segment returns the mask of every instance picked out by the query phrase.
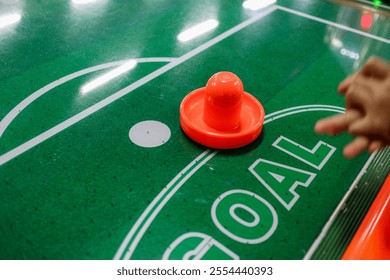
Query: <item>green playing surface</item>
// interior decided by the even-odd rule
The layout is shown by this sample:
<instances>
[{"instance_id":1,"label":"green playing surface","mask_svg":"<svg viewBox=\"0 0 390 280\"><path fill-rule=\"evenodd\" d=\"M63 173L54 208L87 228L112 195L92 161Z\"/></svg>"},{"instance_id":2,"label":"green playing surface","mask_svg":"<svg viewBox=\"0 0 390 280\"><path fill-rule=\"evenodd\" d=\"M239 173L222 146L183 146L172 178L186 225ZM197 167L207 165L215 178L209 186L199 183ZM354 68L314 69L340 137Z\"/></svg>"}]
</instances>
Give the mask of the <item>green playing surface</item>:
<instances>
[{"instance_id":1,"label":"green playing surface","mask_svg":"<svg viewBox=\"0 0 390 280\"><path fill-rule=\"evenodd\" d=\"M0 2L0 16L17 15L15 22L0 28L0 259L271 259L340 258L349 241L390 170L388 149L372 155L365 153L352 160L343 158L342 149L352 138L345 134L335 137L315 135L312 128L318 119L344 111L344 97L337 94L337 83L361 67L372 54L390 60L390 8L359 2L355 5L323 1L303 1L281 0L266 8L254 11L243 7L243 1L204 0L192 1L136 1L104 0L83 4L72 1L4 1ZM245 89L263 104L266 114L262 135L254 142L237 150L212 150L193 142L180 130L179 109L182 99L190 92L205 85L209 78L218 71L232 71L241 78ZM178 40L178 34L199 23L212 19L219 22L217 27L187 42ZM131 66L94 89L91 83L123 68ZM372 26L363 29L361 19L365 13L371 14Z\"/></svg>"}]
</instances>

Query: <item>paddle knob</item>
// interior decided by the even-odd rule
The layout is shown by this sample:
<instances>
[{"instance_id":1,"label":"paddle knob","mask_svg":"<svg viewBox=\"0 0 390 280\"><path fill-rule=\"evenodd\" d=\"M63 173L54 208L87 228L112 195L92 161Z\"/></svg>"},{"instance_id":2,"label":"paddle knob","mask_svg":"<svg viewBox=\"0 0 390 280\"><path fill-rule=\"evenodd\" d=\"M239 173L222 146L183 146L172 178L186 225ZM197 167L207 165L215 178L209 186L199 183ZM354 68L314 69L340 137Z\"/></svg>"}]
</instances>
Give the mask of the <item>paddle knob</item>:
<instances>
[{"instance_id":1,"label":"paddle knob","mask_svg":"<svg viewBox=\"0 0 390 280\"><path fill-rule=\"evenodd\" d=\"M242 97L244 92L244 88L241 80L234 74L230 72L220 72L213 75L208 81L206 85L204 110L203 115L203 119L206 124L215 129L221 131L231 131L240 128L241 118Z\"/></svg>"}]
</instances>

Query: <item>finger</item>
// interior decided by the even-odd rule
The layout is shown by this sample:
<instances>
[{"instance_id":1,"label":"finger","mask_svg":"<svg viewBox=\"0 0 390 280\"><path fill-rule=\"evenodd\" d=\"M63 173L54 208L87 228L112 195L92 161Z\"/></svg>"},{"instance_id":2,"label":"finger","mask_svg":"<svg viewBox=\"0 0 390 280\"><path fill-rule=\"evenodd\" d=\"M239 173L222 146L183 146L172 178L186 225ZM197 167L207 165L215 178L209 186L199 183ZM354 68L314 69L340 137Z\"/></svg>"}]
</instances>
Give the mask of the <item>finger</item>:
<instances>
[{"instance_id":1,"label":"finger","mask_svg":"<svg viewBox=\"0 0 390 280\"><path fill-rule=\"evenodd\" d=\"M357 120L362 116L360 112L356 110L347 110L347 112L329 117L318 121L315 125L315 132L318 134L324 134L333 135L338 134L342 132L347 131L350 124Z\"/></svg>"},{"instance_id":2,"label":"finger","mask_svg":"<svg viewBox=\"0 0 390 280\"><path fill-rule=\"evenodd\" d=\"M354 80L356 76L355 74L350 76L349 76L342 81L338 86L338 92L342 94L345 94L350 86Z\"/></svg>"},{"instance_id":3,"label":"finger","mask_svg":"<svg viewBox=\"0 0 390 280\"><path fill-rule=\"evenodd\" d=\"M358 136L344 148L343 153L346 158L353 158L355 157L367 149L368 149L369 143L370 143L368 138L364 136Z\"/></svg>"},{"instance_id":4,"label":"finger","mask_svg":"<svg viewBox=\"0 0 390 280\"><path fill-rule=\"evenodd\" d=\"M366 78L364 76L358 75L357 75L345 94L345 100L346 108L349 109L355 109L362 110L367 102L369 102L371 97L372 87L372 81L370 81Z\"/></svg>"},{"instance_id":5,"label":"finger","mask_svg":"<svg viewBox=\"0 0 390 280\"><path fill-rule=\"evenodd\" d=\"M348 131L352 135L365 135L375 139L390 142L390 129L386 125L385 121L375 116L366 115L365 117L361 118L350 124Z\"/></svg>"},{"instance_id":6,"label":"finger","mask_svg":"<svg viewBox=\"0 0 390 280\"><path fill-rule=\"evenodd\" d=\"M363 66L361 70L360 69L361 74L367 77L372 77L380 79L383 79L387 77L390 73L390 64L379 58L374 56L374 57L369 58L369 59Z\"/></svg>"},{"instance_id":7,"label":"finger","mask_svg":"<svg viewBox=\"0 0 390 280\"><path fill-rule=\"evenodd\" d=\"M373 124L371 123L369 118L365 117L358 120L357 120L350 125L348 129L348 132L352 135L376 135L376 132L373 131Z\"/></svg>"},{"instance_id":8,"label":"finger","mask_svg":"<svg viewBox=\"0 0 390 280\"><path fill-rule=\"evenodd\" d=\"M370 142L369 147L368 149L370 153L372 153L376 151L381 149L381 148L385 147L385 143L383 141L379 140L374 140Z\"/></svg>"}]
</instances>

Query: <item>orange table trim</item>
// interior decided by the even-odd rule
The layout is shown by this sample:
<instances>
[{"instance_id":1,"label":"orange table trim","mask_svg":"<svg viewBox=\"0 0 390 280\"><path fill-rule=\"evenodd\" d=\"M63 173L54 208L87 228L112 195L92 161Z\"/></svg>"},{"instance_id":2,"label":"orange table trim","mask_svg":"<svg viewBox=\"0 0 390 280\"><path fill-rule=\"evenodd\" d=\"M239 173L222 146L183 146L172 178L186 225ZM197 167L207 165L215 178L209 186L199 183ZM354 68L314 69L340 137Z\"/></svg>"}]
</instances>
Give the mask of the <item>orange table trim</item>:
<instances>
[{"instance_id":1,"label":"orange table trim","mask_svg":"<svg viewBox=\"0 0 390 280\"><path fill-rule=\"evenodd\" d=\"M342 258L344 260L390 260L390 176L389 174L386 180L358 229Z\"/></svg>"}]
</instances>

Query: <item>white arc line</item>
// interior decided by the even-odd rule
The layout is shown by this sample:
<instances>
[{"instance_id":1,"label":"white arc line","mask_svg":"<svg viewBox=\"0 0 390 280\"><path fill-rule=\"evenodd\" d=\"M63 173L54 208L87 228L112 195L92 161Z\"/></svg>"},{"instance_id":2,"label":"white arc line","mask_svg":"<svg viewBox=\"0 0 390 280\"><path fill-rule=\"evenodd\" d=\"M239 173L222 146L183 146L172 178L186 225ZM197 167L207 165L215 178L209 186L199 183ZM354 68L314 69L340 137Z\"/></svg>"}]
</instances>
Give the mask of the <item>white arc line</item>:
<instances>
[{"instance_id":1,"label":"white arc line","mask_svg":"<svg viewBox=\"0 0 390 280\"><path fill-rule=\"evenodd\" d=\"M258 20L276 10L280 10L326 24L371 38L377 40L390 44L390 40L373 35L339 24L313 16L287 8L275 5L254 17L253 17L198 47L178 59L159 69L140 80L119 91L107 98L58 125L25 143L8 152L0 157L0 166L5 163L44 141L70 126L74 124L97 111L125 95L147 82L155 78L201 52L211 46L242 29ZM2 132L0 123L0 137Z\"/></svg>"},{"instance_id":2,"label":"white arc line","mask_svg":"<svg viewBox=\"0 0 390 280\"><path fill-rule=\"evenodd\" d=\"M189 173L183 178L180 181L171 191L158 206L153 212L153 213L147 220L142 227L134 240L134 243L132 243L128 250L128 251L125 256L124 259L130 259L131 256L133 252L142 238L144 234L149 226L153 221L156 216L160 211L177 191L179 189L180 189L183 184L205 164L213 157L214 157L217 152L218 151L215 151L209 155ZM205 151L201 156L208 153L208 151ZM173 183L170 185L169 186L173 185Z\"/></svg>"},{"instance_id":3,"label":"white arc line","mask_svg":"<svg viewBox=\"0 0 390 280\"><path fill-rule=\"evenodd\" d=\"M286 116L303 112L318 111L327 111L339 113L343 113L346 111L341 108L339 109L325 108L311 108L307 109L304 109L295 111L291 111L283 113L271 118L267 118L265 119L264 124L271 122L280 118L282 118Z\"/></svg>"},{"instance_id":4,"label":"white arc line","mask_svg":"<svg viewBox=\"0 0 390 280\"><path fill-rule=\"evenodd\" d=\"M146 76L138 81L119 91L107 98L67 120L14 149L1 156L0 157L0 166L32 148L63 130L106 106L137 88L148 82L201 52L211 46L258 20L258 19L267 15L277 9L304 17L316 21L320 22L364 36L390 44L390 40L373 35L339 24L306 14L286 8L278 6L274 6L260 14L242 23L209 41L179 58L178 61L173 61L167 65ZM279 118L293 114L285 112L270 120L267 121L270 122ZM320 110L320 108L313 108L309 110L301 110L298 112L305 112L309 111ZM337 111L337 108L326 108L330 111L332 110Z\"/></svg>"},{"instance_id":5,"label":"white arc line","mask_svg":"<svg viewBox=\"0 0 390 280\"><path fill-rule=\"evenodd\" d=\"M319 105L313 104L315 105L304 105L292 107L275 112L266 115L266 117L267 119L272 117L276 115L288 113L290 111L292 111L300 109L311 109L320 108L322 109L327 108L331 109L340 110L344 111L344 108L338 106L330 105Z\"/></svg>"},{"instance_id":6,"label":"white arc line","mask_svg":"<svg viewBox=\"0 0 390 280\"><path fill-rule=\"evenodd\" d=\"M84 69L73 73L56 80L50 83L36 91L23 100L18 104L1 120L0 125L0 139L4 132L13 120L27 107L33 102L49 91L67 82L76 78L90 73L109 68L120 66L124 64L130 60L128 58L127 60L123 60L106 63ZM135 59L137 63L160 62L172 62L177 58L161 57L150 58L141 58Z\"/></svg>"},{"instance_id":7,"label":"white arc line","mask_svg":"<svg viewBox=\"0 0 390 280\"><path fill-rule=\"evenodd\" d=\"M178 174L168 184L155 198L149 205L138 219L129 232L126 236L114 257L114 259L120 259L126 249L127 245L142 224L143 220L148 216L150 212L152 212L154 207L158 202L165 194L167 191L171 191L171 187L178 181L182 179L183 183L186 182L181 178L183 173L184 174L209 152L209 150L205 150L205 151L192 161ZM130 252L130 247L129 250Z\"/></svg>"},{"instance_id":8,"label":"white arc line","mask_svg":"<svg viewBox=\"0 0 390 280\"><path fill-rule=\"evenodd\" d=\"M198 169L206 163L218 153L218 149L211 154L182 179L182 175L192 167L210 151L206 150L188 165L177 175L169 183L159 194L153 201L144 211L133 226L122 242L113 259L121 259L124 253L125 255L122 259L130 259L138 244L149 226L153 221L165 204L169 202L169 197L170 199ZM271 116L278 115L278 117L270 118L266 116L264 124L269 123L275 120L292 115L306 112L319 111L330 111L328 107L340 109L336 112L343 112L341 107L326 105L304 105L281 110L280 110L270 114ZM160 203L156 209L154 208L162 197L169 191L171 193ZM170 187L180 180L180 182L171 191ZM130 240L135 240L129 244ZM125 254L126 248L128 248L126 253ZM321 106L324 108L321 110ZM143 222L146 218L146 222ZM134 239L132 237L136 235Z\"/></svg>"},{"instance_id":9,"label":"white arc line","mask_svg":"<svg viewBox=\"0 0 390 280\"><path fill-rule=\"evenodd\" d=\"M23 144L0 156L0 166L25 152L62 131L108 105L126 95L136 89L184 62L223 40L250 25L254 23L261 18L271 13L276 10L275 6L268 9L245 21L239 24L225 32L219 35L170 63L162 67L128 86L79 113L54 127L30 140Z\"/></svg>"}]
</instances>

